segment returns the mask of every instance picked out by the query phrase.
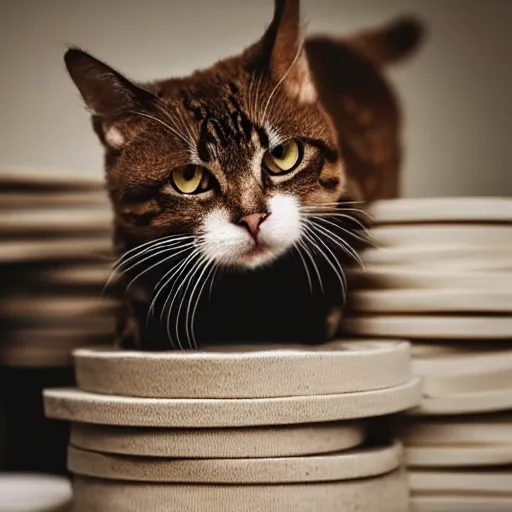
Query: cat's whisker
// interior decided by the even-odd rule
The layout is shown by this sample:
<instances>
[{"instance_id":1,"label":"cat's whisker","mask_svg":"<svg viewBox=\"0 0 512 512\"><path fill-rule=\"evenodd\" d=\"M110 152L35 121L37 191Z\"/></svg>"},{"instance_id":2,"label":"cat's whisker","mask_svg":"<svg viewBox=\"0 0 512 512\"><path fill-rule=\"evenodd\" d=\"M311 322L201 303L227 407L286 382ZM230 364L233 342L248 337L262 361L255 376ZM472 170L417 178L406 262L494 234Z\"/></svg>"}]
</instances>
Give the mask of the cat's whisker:
<instances>
[{"instance_id":1,"label":"cat's whisker","mask_svg":"<svg viewBox=\"0 0 512 512\"><path fill-rule=\"evenodd\" d=\"M263 74L260 74L256 91L254 105L255 115L254 120L258 117L257 122L257 124L261 126L262 124L262 115L258 116L258 113L261 113L260 103L259 98L260 100L260 92L261 84L263 80Z\"/></svg>"},{"instance_id":2,"label":"cat's whisker","mask_svg":"<svg viewBox=\"0 0 512 512\"><path fill-rule=\"evenodd\" d=\"M206 257L201 255L198 261L194 265L189 272L187 276L183 281L181 286L185 285L181 297L176 316L175 329L176 338L179 346L181 347L183 346L180 340L179 324L179 320L181 315L182 308L187 296L187 293L192 283L194 278L203 265L207 260ZM185 327L186 331L188 322L187 318L185 318ZM190 339L187 339L190 348L192 349Z\"/></svg>"},{"instance_id":3,"label":"cat's whisker","mask_svg":"<svg viewBox=\"0 0 512 512\"><path fill-rule=\"evenodd\" d=\"M173 133L178 137L184 142L186 146L190 148L190 143L183 135L168 124L156 117L148 114L137 111L131 111L131 113L154 120L154 121L159 123L165 127Z\"/></svg>"},{"instance_id":4,"label":"cat's whisker","mask_svg":"<svg viewBox=\"0 0 512 512\"><path fill-rule=\"evenodd\" d=\"M348 221L356 224L360 229L363 235L358 235L358 233L354 231L354 232L345 228L348 233L357 238L357 236L362 236L361 241L369 243L371 242L371 234L368 228L365 224L355 217L345 214L340 213L314 212L302 212L303 215L308 218L318 219L323 218L331 219L331 221L339 219L344 219Z\"/></svg>"},{"instance_id":5,"label":"cat's whisker","mask_svg":"<svg viewBox=\"0 0 512 512\"><path fill-rule=\"evenodd\" d=\"M187 308L187 318L190 312L191 304L196 288L201 280L202 277L209 267L209 270L203 281L202 285L199 289L198 295L191 314L190 321L191 333L191 337L196 349L198 346L195 334L195 316L199 302L201 298L203 291L212 273L216 267L214 261L209 261L200 275L194 288L192 291ZM190 338L190 330L187 334Z\"/></svg>"},{"instance_id":6,"label":"cat's whisker","mask_svg":"<svg viewBox=\"0 0 512 512\"><path fill-rule=\"evenodd\" d=\"M200 256L200 252L196 250L186 258L186 263L176 277L176 281L172 286L165 301L160 317L160 322L162 322L163 316L166 310L166 307L170 299L172 299L167 309L166 330L168 338L172 345L174 346L173 338L170 331L171 316L174 302L177 296L179 291L185 282L185 280L179 281L180 276L187 271L187 267L190 265L194 266L196 258ZM178 337L177 342L180 349L184 350ZM179 322L179 318L175 316L176 326ZM177 284L178 286L175 293L172 294Z\"/></svg>"},{"instance_id":7,"label":"cat's whisker","mask_svg":"<svg viewBox=\"0 0 512 512\"><path fill-rule=\"evenodd\" d=\"M311 295L313 295L313 288L312 279L306 262L300 250L301 249L300 245L296 242L294 246L299 257L305 270L308 282Z\"/></svg>"},{"instance_id":8,"label":"cat's whisker","mask_svg":"<svg viewBox=\"0 0 512 512\"><path fill-rule=\"evenodd\" d=\"M165 106L165 108L159 104L155 102L155 106L165 115L167 119L173 123L175 128L177 131L184 130L188 138L188 144L192 147L194 144L194 139L191 134L189 124L185 123L182 116L180 114L181 120L181 127L179 124L177 118L172 116L170 112L167 110L168 106L160 99L160 103ZM176 111L179 112L179 110Z\"/></svg>"},{"instance_id":9,"label":"cat's whisker","mask_svg":"<svg viewBox=\"0 0 512 512\"><path fill-rule=\"evenodd\" d=\"M315 244L316 248L323 256L325 260L330 266L338 278L342 289L344 303L346 299L346 278L343 271L341 265L335 255L319 234L317 233L307 225L305 227L309 234L320 243L331 256L333 261L332 261L321 247L317 244ZM338 266L338 267L332 262L334 261Z\"/></svg>"},{"instance_id":10,"label":"cat's whisker","mask_svg":"<svg viewBox=\"0 0 512 512\"><path fill-rule=\"evenodd\" d=\"M324 216L310 215L308 218L318 222L322 222L332 226L347 234L349 236L363 243L367 244L371 244L370 233L365 229L362 230L362 234L358 234L361 232L358 230L351 230L344 227L338 223L334 222L333 218L328 215Z\"/></svg>"},{"instance_id":11,"label":"cat's whisker","mask_svg":"<svg viewBox=\"0 0 512 512\"><path fill-rule=\"evenodd\" d=\"M213 290L215 280L217 276L221 271L221 267L217 265L215 265L214 268L214 273L212 277L212 279L210 283L209 296L209 301L211 304L211 301Z\"/></svg>"},{"instance_id":12,"label":"cat's whisker","mask_svg":"<svg viewBox=\"0 0 512 512\"><path fill-rule=\"evenodd\" d=\"M180 251L176 252L172 252L171 255L155 263L147 268L141 272L135 277L129 283L126 288L126 292L128 292L135 281L139 279L148 272L157 267L181 254L190 250L190 246L194 244L189 244L184 248L182 247ZM170 251L164 249L160 254L164 254L170 252Z\"/></svg>"},{"instance_id":13,"label":"cat's whisker","mask_svg":"<svg viewBox=\"0 0 512 512\"><path fill-rule=\"evenodd\" d=\"M322 294L324 293L324 287L320 271L317 264L306 243L299 239L298 244L304 249L305 253L308 257L311 262L316 274ZM301 236L313 246L315 246L315 243L307 233L303 231Z\"/></svg>"},{"instance_id":14,"label":"cat's whisker","mask_svg":"<svg viewBox=\"0 0 512 512\"><path fill-rule=\"evenodd\" d=\"M358 264L362 268L364 268L364 265L361 259L355 250L344 240L339 236L320 225L316 224L316 229L319 229L324 235L330 239L337 245L348 255L352 257Z\"/></svg>"}]
</instances>

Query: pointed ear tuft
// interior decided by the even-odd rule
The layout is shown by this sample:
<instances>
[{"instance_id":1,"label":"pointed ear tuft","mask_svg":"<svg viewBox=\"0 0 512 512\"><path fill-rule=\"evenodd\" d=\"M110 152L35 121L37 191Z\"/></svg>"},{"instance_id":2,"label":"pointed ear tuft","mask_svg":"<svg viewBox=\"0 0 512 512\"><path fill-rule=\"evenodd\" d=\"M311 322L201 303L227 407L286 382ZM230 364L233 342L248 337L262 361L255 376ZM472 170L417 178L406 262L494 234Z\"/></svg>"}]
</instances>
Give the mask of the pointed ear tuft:
<instances>
[{"instance_id":1,"label":"pointed ear tuft","mask_svg":"<svg viewBox=\"0 0 512 512\"><path fill-rule=\"evenodd\" d=\"M274 17L261 42L263 46L264 52L269 60L270 71L274 80L278 82L282 81L285 89L290 96L302 103L313 103L316 99L316 92L308 65L301 25L300 0L275 0Z\"/></svg>"},{"instance_id":2,"label":"pointed ear tuft","mask_svg":"<svg viewBox=\"0 0 512 512\"><path fill-rule=\"evenodd\" d=\"M152 100L153 94L137 86L116 71L87 53L77 48L70 48L66 53L64 58L67 69L72 79L79 90L88 108L96 115L102 117L114 117Z\"/></svg>"}]
</instances>

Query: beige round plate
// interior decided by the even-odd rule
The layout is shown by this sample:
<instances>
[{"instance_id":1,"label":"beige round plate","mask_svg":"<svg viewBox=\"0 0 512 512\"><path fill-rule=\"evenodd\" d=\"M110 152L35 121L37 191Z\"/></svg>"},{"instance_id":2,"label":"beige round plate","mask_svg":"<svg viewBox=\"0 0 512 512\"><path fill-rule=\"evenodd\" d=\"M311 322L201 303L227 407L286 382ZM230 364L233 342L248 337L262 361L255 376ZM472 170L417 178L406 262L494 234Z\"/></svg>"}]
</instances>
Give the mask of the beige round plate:
<instances>
[{"instance_id":1,"label":"beige round plate","mask_svg":"<svg viewBox=\"0 0 512 512\"><path fill-rule=\"evenodd\" d=\"M78 387L85 391L114 395L155 398L257 398L322 395L363 391L393 387L408 381L411 377L410 362L410 346L407 342L357 341L337 341L314 347L292 347L288 348L252 347L235 346L220 348L214 351L153 353L109 350L79 350L74 353Z\"/></svg>"},{"instance_id":2,"label":"beige round plate","mask_svg":"<svg viewBox=\"0 0 512 512\"><path fill-rule=\"evenodd\" d=\"M15 234L18 236L22 234L33 236L35 233L51 231L56 233L69 232L71 237L81 232L92 232L96 233L112 231L112 212L106 209L70 209L66 208L62 210L54 209L47 209L0 212L0 233L5 234Z\"/></svg>"},{"instance_id":3,"label":"beige round plate","mask_svg":"<svg viewBox=\"0 0 512 512\"><path fill-rule=\"evenodd\" d=\"M253 485L212 485L148 484L95 479L76 476L74 486L75 512L139 512L143 511L158 512L180 511L197 512L308 512L316 511L327 512L409 512L409 495L405 471L396 471L381 477L347 481L309 484Z\"/></svg>"},{"instance_id":4,"label":"beige round plate","mask_svg":"<svg viewBox=\"0 0 512 512\"><path fill-rule=\"evenodd\" d=\"M474 293L480 290L492 291L502 293L510 293L512 289L512 272L471 272L430 269L431 270L405 268L401 269L388 269L380 270L375 267L364 270L356 270L348 272L353 288L386 289L396 289L405 288L419 291L426 290L448 290L452 289L461 290L469 290Z\"/></svg>"},{"instance_id":5,"label":"beige round plate","mask_svg":"<svg viewBox=\"0 0 512 512\"><path fill-rule=\"evenodd\" d=\"M166 429L100 426L96 425L75 423L71 427L71 446L95 452L152 457L183 458L240 458L285 457L336 452L351 449L363 443L366 436L366 427L361 423L342 422L322 424L259 428L219 429Z\"/></svg>"},{"instance_id":6,"label":"beige round plate","mask_svg":"<svg viewBox=\"0 0 512 512\"><path fill-rule=\"evenodd\" d=\"M510 512L512 509L512 493L505 495L488 495L471 493L461 494L441 494L436 494L416 495L411 498L411 507L410 512Z\"/></svg>"},{"instance_id":7,"label":"beige round plate","mask_svg":"<svg viewBox=\"0 0 512 512\"><path fill-rule=\"evenodd\" d=\"M68 265L61 267L37 272L33 279L38 282L49 283L57 285L70 286L93 287L98 287L100 291L108 282L109 286L114 286L119 277L114 271L111 265L100 263L95 264L79 265Z\"/></svg>"},{"instance_id":8,"label":"beige round plate","mask_svg":"<svg viewBox=\"0 0 512 512\"><path fill-rule=\"evenodd\" d=\"M101 190L97 192L91 191L46 192L39 190L35 191L13 192L2 191L0 185L0 210L15 210L17 211L26 210L28 204L30 209L39 208L70 208L94 206L96 208L109 208L109 203L106 191Z\"/></svg>"},{"instance_id":9,"label":"beige round plate","mask_svg":"<svg viewBox=\"0 0 512 512\"><path fill-rule=\"evenodd\" d=\"M101 261L101 254L104 254L103 259L105 261L108 255L112 253L112 239L108 236L98 236L88 239L83 238L62 240L58 239L52 240L42 240L22 241L18 240L0 242L0 263L59 261L86 260Z\"/></svg>"},{"instance_id":10,"label":"beige round plate","mask_svg":"<svg viewBox=\"0 0 512 512\"><path fill-rule=\"evenodd\" d=\"M5 299L0 301L0 318L19 320L20 319L31 319L50 318L53 320L73 317L73 320L85 317L91 317L93 322L95 317L99 317L112 316L119 307L119 303L114 300L106 298L52 297L25 298L19 298Z\"/></svg>"},{"instance_id":11,"label":"beige round plate","mask_svg":"<svg viewBox=\"0 0 512 512\"><path fill-rule=\"evenodd\" d=\"M394 431L406 445L435 445L439 446L459 444L467 445L484 444L499 444L512 445L512 414L506 414L482 415L472 417L444 418L433 419L421 418L406 422L402 420L396 425Z\"/></svg>"},{"instance_id":12,"label":"beige round plate","mask_svg":"<svg viewBox=\"0 0 512 512\"><path fill-rule=\"evenodd\" d=\"M109 455L86 451L71 447L68 450L68 468L72 473L86 476L117 480L178 483L227 484L271 484L337 481L367 478L385 474L395 470L400 466L403 452L399 442L392 445L377 447L362 447L346 452L300 457L235 459L173 459L133 457L122 455Z\"/></svg>"},{"instance_id":13,"label":"beige round plate","mask_svg":"<svg viewBox=\"0 0 512 512\"><path fill-rule=\"evenodd\" d=\"M71 485L68 479L61 477L49 475L25 473L0 473L0 510L3 512L66 512L70 510L72 495Z\"/></svg>"},{"instance_id":14,"label":"beige round plate","mask_svg":"<svg viewBox=\"0 0 512 512\"><path fill-rule=\"evenodd\" d=\"M420 198L383 200L377 201L368 207L368 212L376 223L397 223L462 221L467 222L512 222L512 199L501 197L447 197L445 198Z\"/></svg>"},{"instance_id":15,"label":"beige round plate","mask_svg":"<svg viewBox=\"0 0 512 512\"><path fill-rule=\"evenodd\" d=\"M400 313L453 312L478 312L499 313L512 312L512 291L449 289L411 289L399 289L397 290L363 290L353 292L349 297L351 310L359 312L384 313Z\"/></svg>"},{"instance_id":16,"label":"beige round plate","mask_svg":"<svg viewBox=\"0 0 512 512\"><path fill-rule=\"evenodd\" d=\"M373 248L362 251L360 255L363 262L367 265L438 265L442 266L446 263L453 264L459 262L463 268L467 261L487 261L512 260L512 244L478 245L468 243L464 244L445 244L441 245L433 244L389 247Z\"/></svg>"},{"instance_id":17,"label":"beige round plate","mask_svg":"<svg viewBox=\"0 0 512 512\"><path fill-rule=\"evenodd\" d=\"M504 225L486 225L482 224L470 225L448 225L422 224L418 225L378 226L371 229L372 241L377 247L435 244L470 244L474 245L485 244L491 245L512 244L512 226Z\"/></svg>"},{"instance_id":18,"label":"beige round plate","mask_svg":"<svg viewBox=\"0 0 512 512\"><path fill-rule=\"evenodd\" d=\"M8 186L12 189L17 187L21 188L32 187L45 187L50 190L58 189L71 190L99 190L103 191L105 188L104 182L100 177L96 178L84 178L82 174L76 174L66 171L59 172L55 171L51 171L22 169L18 171L2 171L0 174L0 189Z\"/></svg>"},{"instance_id":19,"label":"beige round plate","mask_svg":"<svg viewBox=\"0 0 512 512\"><path fill-rule=\"evenodd\" d=\"M410 414L419 415L439 415L462 414L469 414L504 411L512 408L512 388L480 392L455 394L450 396L430 398L424 398L420 406L410 411Z\"/></svg>"},{"instance_id":20,"label":"beige round plate","mask_svg":"<svg viewBox=\"0 0 512 512\"><path fill-rule=\"evenodd\" d=\"M512 464L512 444L481 444L470 446L465 445L443 446L409 446L405 449L407 465L410 467L460 467L491 466L500 466Z\"/></svg>"},{"instance_id":21,"label":"beige round plate","mask_svg":"<svg viewBox=\"0 0 512 512\"><path fill-rule=\"evenodd\" d=\"M44 391L45 413L50 418L77 422L125 426L197 428L229 427L310 423L354 419L384 415L408 409L420 403L421 399L421 382L419 378L413 378L409 382L392 388L354 393L297 397L254 399L155 399L123 397L93 394L73 389L54 389Z\"/></svg>"},{"instance_id":22,"label":"beige round plate","mask_svg":"<svg viewBox=\"0 0 512 512\"><path fill-rule=\"evenodd\" d=\"M486 352L477 352L471 353L469 346L467 352L447 353L431 357L416 357L413 361L413 371L424 378L424 395L429 396L444 396L462 393L478 392L512 388L512 349L506 350L490 350Z\"/></svg>"},{"instance_id":23,"label":"beige round plate","mask_svg":"<svg viewBox=\"0 0 512 512\"><path fill-rule=\"evenodd\" d=\"M408 316L394 315L368 315L360 316L345 317L340 327L346 334L378 337L384 337L420 339L508 339L512 338L512 316L481 317L477 316L436 316L412 315Z\"/></svg>"},{"instance_id":24,"label":"beige round plate","mask_svg":"<svg viewBox=\"0 0 512 512\"><path fill-rule=\"evenodd\" d=\"M437 493L450 492L471 493L505 493L510 494L512 487L512 469L476 471L476 470L444 470L409 470L410 487L413 492L426 493L426 492Z\"/></svg>"}]
</instances>

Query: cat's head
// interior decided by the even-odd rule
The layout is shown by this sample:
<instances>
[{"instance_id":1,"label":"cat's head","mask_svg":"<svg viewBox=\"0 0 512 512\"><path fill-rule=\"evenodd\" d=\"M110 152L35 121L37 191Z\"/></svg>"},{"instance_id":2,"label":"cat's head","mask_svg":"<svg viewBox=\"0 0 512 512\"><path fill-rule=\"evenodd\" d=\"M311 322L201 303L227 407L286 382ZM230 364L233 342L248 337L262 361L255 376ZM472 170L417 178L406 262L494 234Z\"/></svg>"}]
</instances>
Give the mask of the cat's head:
<instances>
[{"instance_id":1,"label":"cat's head","mask_svg":"<svg viewBox=\"0 0 512 512\"><path fill-rule=\"evenodd\" d=\"M298 0L276 0L273 20L261 40L240 54L188 77L141 84L132 82L110 67L78 49L70 49L65 58L68 70L93 115L94 127L106 149L107 181L116 217L116 228L126 243L123 249L169 235L183 234L183 241L190 241L206 259L219 265L252 268L268 264L308 237L308 213L320 205L330 206L348 196L349 183L333 125L320 102L303 43ZM325 222L321 228L335 238L341 233Z\"/></svg>"}]
</instances>

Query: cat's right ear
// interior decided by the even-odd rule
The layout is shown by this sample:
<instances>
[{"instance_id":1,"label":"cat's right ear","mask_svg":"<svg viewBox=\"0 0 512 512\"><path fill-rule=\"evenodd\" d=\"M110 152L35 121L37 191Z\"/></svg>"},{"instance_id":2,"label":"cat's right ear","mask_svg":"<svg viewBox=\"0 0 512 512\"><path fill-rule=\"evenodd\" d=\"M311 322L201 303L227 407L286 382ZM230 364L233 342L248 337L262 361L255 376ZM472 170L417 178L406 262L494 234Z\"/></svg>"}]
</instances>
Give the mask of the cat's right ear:
<instances>
[{"instance_id":1,"label":"cat's right ear","mask_svg":"<svg viewBox=\"0 0 512 512\"><path fill-rule=\"evenodd\" d=\"M70 48L66 53L64 58L67 69L73 81L77 87L87 107L92 111L93 115L103 118L113 118L140 106L154 98L151 93L137 86L118 72L80 49Z\"/></svg>"}]
</instances>

